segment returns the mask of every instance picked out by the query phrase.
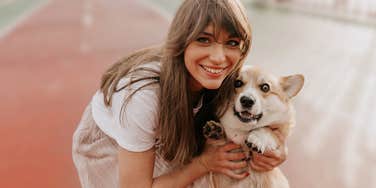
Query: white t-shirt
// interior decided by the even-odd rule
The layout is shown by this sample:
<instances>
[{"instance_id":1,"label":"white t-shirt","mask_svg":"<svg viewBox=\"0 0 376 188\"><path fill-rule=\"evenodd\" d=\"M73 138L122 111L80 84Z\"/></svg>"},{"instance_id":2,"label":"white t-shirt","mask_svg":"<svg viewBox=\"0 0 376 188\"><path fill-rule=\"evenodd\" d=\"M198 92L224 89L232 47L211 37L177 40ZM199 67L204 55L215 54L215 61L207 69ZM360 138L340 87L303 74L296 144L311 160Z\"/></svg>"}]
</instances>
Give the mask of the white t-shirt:
<instances>
[{"instance_id":1,"label":"white t-shirt","mask_svg":"<svg viewBox=\"0 0 376 188\"><path fill-rule=\"evenodd\" d=\"M118 145L130 151L137 152L145 151L153 147L155 143L155 131L158 124L158 107L159 101L158 97L159 87L158 83L150 86L146 86L135 93L128 102L124 111L121 110L126 98L137 89L145 84L150 82L150 80L135 82L135 83L117 92L112 95L112 105L108 107L104 105L104 94L98 90L91 100L93 119L101 130L116 141ZM120 80L116 88L120 88L129 83L134 78L138 79L134 74L130 74ZM154 62L145 65L141 65L141 67L151 68L158 71L160 70L159 63Z\"/></svg>"},{"instance_id":2,"label":"white t-shirt","mask_svg":"<svg viewBox=\"0 0 376 188\"><path fill-rule=\"evenodd\" d=\"M158 118L159 102L159 84L154 84L141 89L133 95L126 106L124 113L121 111L125 98L129 96L133 91L146 83L150 82L150 80L136 82L129 87L128 87L113 94L112 105L108 107L105 106L103 98L104 96L101 91L97 91L93 97L91 102L93 118L101 130L116 141L118 145L127 150L135 152L140 152L145 151L151 148L155 145L155 140L156 138L155 131L158 125L159 117ZM129 82L130 78L127 76L119 81L118 88ZM142 65L151 68L159 71L159 64L154 63L152 64ZM198 112L202 105L202 97L200 102L194 109L194 113Z\"/></svg>"},{"instance_id":3,"label":"white t-shirt","mask_svg":"<svg viewBox=\"0 0 376 188\"><path fill-rule=\"evenodd\" d=\"M157 113L158 103L158 99L155 91L151 90L142 89L134 94L127 104L123 117L121 109L125 99L130 94L130 90L123 89L113 95L111 107L106 107L103 100L103 93L99 91L95 94L91 102L93 118L101 130L116 141L122 147L130 151L137 152L145 151L154 146L155 140L155 130L158 123Z\"/></svg>"}]
</instances>

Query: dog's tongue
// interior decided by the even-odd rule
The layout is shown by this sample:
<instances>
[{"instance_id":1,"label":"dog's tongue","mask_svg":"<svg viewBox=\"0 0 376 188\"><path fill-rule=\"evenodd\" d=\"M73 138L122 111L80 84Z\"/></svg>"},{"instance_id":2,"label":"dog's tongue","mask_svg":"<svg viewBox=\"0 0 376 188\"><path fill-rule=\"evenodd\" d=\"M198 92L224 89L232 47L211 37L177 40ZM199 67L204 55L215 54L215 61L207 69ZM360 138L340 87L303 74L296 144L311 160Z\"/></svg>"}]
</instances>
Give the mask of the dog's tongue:
<instances>
[{"instance_id":1,"label":"dog's tongue","mask_svg":"<svg viewBox=\"0 0 376 188\"><path fill-rule=\"evenodd\" d=\"M244 112L241 112L241 114L243 117L250 118L253 116L252 114L246 111L242 111Z\"/></svg>"}]
</instances>

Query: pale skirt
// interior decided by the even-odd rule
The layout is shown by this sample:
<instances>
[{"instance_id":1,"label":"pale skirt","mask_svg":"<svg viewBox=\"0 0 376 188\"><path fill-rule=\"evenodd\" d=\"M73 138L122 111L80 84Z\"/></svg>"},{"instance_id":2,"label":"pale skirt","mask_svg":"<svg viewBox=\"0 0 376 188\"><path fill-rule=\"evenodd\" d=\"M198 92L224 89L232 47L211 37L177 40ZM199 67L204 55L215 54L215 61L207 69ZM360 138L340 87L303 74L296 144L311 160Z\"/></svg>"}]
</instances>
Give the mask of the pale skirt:
<instances>
[{"instance_id":1,"label":"pale skirt","mask_svg":"<svg viewBox=\"0 0 376 188\"><path fill-rule=\"evenodd\" d=\"M91 106L89 103L84 112L82 118L73 136L72 153L73 161L77 170L82 188L119 188L118 159L118 150L119 146L116 141L104 133L97 125L93 119L91 110ZM157 177L174 169L169 163L167 163L157 152L154 166L153 177ZM200 188L203 187L212 187L208 181L208 176L205 176L195 181L190 187Z\"/></svg>"},{"instance_id":2,"label":"pale skirt","mask_svg":"<svg viewBox=\"0 0 376 188\"><path fill-rule=\"evenodd\" d=\"M76 167L82 188L115 188L119 187L118 179L118 162L117 157L118 149L118 145L115 140L111 138L101 131L92 118L91 105L89 104L86 108L79 124L73 136L72 151L73 161Z\"/></svg>"}]
</instances>

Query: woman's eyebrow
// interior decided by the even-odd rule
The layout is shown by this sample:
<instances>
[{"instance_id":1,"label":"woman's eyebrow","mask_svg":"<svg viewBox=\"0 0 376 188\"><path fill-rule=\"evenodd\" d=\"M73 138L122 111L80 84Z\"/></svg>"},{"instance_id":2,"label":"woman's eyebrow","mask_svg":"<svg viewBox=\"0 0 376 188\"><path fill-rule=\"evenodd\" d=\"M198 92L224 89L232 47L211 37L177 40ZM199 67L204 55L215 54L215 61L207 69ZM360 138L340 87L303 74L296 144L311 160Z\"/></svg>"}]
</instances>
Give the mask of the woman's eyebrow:
<instances>
[{"instance_id":1,"label":"woman's eyebrow","mask_svg":"<svg viewBox=\"0 0 376 188\"><path fill-rule=\"evenodd\" d=\"M199 34L202 34L204 35L215 36L211 33L209 33L204 31Z\"/></svg>"},{"instance_id":2,"label":"woman's eyebrow","mask_svg":"<svg viewBox=\"0 0 376 188\"><path fill-rule=\"evenodd\" d=\"M229 38L240 38L240 36L236 33L230 33L228 37Z\"/></svg>"},{"instance_id":3,"label":"woman's eyebrow","mask_svg":"<svg viewBox=\"0 0 376 188\"><path fill-rule=\"evenodd\" d=\"M228 36L228 38L240 38L238 34L234 33L230 33ZM214 34L207 32L203 31L199 34L203 35L207 35L213 37L214 37Z\"/></svg>"}]
</instances>

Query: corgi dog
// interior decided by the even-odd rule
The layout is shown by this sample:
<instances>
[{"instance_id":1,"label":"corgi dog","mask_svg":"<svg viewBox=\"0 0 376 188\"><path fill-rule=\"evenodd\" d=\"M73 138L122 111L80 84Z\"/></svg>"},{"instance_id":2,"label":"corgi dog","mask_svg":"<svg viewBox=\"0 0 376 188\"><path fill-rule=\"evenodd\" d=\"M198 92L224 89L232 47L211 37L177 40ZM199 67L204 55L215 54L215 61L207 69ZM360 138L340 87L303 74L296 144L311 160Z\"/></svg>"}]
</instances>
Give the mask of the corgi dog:
<instances>
[{"instance_id":1,"label":"corgi dog","mask_svg":"<svg viewBox=\"0 0 376 188\"><path fill-rule=\"evenodd\" d=\"M223 116L219 118L220 122L209 121L203 128L203 132L206 138L216 139L215 145L222 145L227 142L231 141L242 146L243 151L249 154L252 149L262 153L269 150L279 153L280 142L278 138L268 126L272 126L281 132L282 136L287 137L291 128L295 123L294 110L291 99L299 93L303 86L304 82L304 77L299 74L282 77L278 77L264 71L256 67L244 65L241 70L237 79L234 84L235 97L230 102ZM218 188L227 188L231 187L244 188L289 188L289 183L278 167L268 172L257 172L248 167L247 169L250 175L246 178L242 180L236 180L221 174L210 174L211 186Z\"/></svg>"}]
</instances>

